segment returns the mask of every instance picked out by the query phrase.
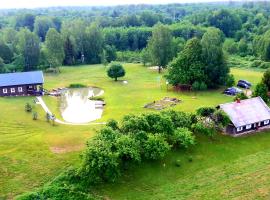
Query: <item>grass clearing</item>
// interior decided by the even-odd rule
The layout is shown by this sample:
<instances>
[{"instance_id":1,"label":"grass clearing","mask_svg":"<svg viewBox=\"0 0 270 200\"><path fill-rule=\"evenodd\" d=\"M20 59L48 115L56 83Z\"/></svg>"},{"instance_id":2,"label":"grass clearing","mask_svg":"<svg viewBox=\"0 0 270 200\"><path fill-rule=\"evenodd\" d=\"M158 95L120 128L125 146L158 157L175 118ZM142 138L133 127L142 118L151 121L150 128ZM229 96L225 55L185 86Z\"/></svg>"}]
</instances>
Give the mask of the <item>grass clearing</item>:
<instances>
[{"instance_id":1,"label":"grass clearing","mask_svg":"<svg viewBox=\"0 0 270 200\"><path fill-rule=\"evenodd\" d=\"M93 135L100 126L76 126L58 125L54 127L46 122L44 111L38 106L34 106L39 116L37 121L33 121L31 114L25 112L24 107L27 102L33 103L33 97L18 97L14 98L0 98L0 142L0 198L11 198L18 194L31 190L42 185L50 180L66 167L78 163L80 151L84 148L85 141ZM194 163L187 163L185 156L180 152L173 152L166 160L155 163L144 164L115 185L104 186L102 193L114 199L145 199L150 198L163 199L164 195L168 195L168 198L173 198L173 194L177 195L176 191L186 193L193 190L181 186L185 183L180 181L184 178L192 184L196 184L196 179L190 179L184 174L196 174L215 167L221 167L225 164L238 159L242 156L254 154L269 148L267 140L270 139L268 134L260 134L243 140L220 136L217 142L213 142L200 138L199 143L190 154L194 157ZM188 93L168 91L161 75L138 64L124 64L127 74L122 80L128 80L128 85L121 82L115 82L106 76L106 68L100 65L61 68L61 73L57 75L46 75L44 88L49 89L61 87L67 87L72 83L79 83L84 85L100 87L105 90L104 97L106 104L103 117L98 121L102 122L111 118L120 119L127 113L134 113L149 112L149 110L142 107L147 103L164 98L165 96L178 98L183 101L172 109L191 112L202 106L214 106L218 104L230 101L234 98L222 95L222 89L204 92ZM243 69L233 68L232 72L237 79L244 78L254 83L258 82L262 76L261 72L248 71ZM57 117L61 119L58 100L53 97L45 97L44 99L50 109ZM183 160L184 165L177 169L173 164L177 158ZM241 154L237 150L240 144ZM162 166L166 162L166 169ZM200 180L207 185L207 181ZM258 169L263 166L258 165Z\"/></svg>"}]
</instances>

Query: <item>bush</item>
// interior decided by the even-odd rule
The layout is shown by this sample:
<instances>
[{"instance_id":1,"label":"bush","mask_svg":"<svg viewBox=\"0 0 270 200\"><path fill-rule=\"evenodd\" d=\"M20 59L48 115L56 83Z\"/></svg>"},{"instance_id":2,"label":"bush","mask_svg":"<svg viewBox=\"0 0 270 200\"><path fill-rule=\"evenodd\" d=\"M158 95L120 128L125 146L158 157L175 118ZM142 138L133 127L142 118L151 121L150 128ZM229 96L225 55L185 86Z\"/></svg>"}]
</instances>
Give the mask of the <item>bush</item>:
<instances>
[{"instance_id":1,"label":"bush","mask_svg":"<svg viewBox=\"0 0 270 200\"><path fill-rule=\"evenodd\" d=\"M75 84L71 84L70 83L69 88L86 88L87 86L83 84L77 83L73 83Z\"/></svg>"},{"instance_id":2,"label":"bush","mask_svg":"<svg viewBox=\"0 0 270 200\"><path fill-rule=\"evenodd\" d=\"M233 87L231 86L235 85L235 79L233 75L231 74L227 76L225 85L228 87Z\"/></svg>"},{"instance_id":3,"label":"bush","mask_svg":"<svg viewBox=\"0 0 270 200\"><path fill-rule=\"evenodd\" d=\"M201 122L197 122L199 123L193 124L192 128L194 132L198 134L202 134L208 136L208 137L212 137L216 134L216 130L212 127L208 127Z\"/></svg>"},{"instance_id":4,"label":"bush","mask_svg":"<svg viewBox=\"0 0 270 200\"><path fill-rule=\"evenodd\" d=\"M263 63L262 62L261 60L254 60L250 65L250 67L255 68L261 67L259 66Z\"/></svg>"},{"instance_id":5,"label":"bush","mask_svg":"<svg viewBox=\"0 0 270 200\"><path fill-rule=\"evenodd\" d=\"M259 67L259 68L266 69L270 68L270 62L262 62L260 66Z\"/></svg>"},{"instance_id":6,"label":"bush","mask_svg":"<svg viewBox=\"0 0 270 200\"><path fill-rule=\"evenodd\" d=\"M120 62L135 63L140 63L141 61L141 53L138 51L125 51L121 52L117 52L117 58L116 60Z\"/></svg>"},{"instance_id":7,"label":"bush","mask_svg":"<svg viewBox=\"0 0 270 200\"><path fill-rule=\"evenodd\" d=\"M111 64L111 65L107 71L107 75L111 78L113 78L116 82L119 77L124 77L125 75L125 71L122 65L117 63L115 63Z\"/></svg>"},{"instance_id":8,"label":"bush","mask_svg":"<svg viewBox=\"0 0 270 200\"><path fill-rule=\"evenodd\" d=\"M248 99L248 98L245 93L241 92L243 93L239 93L235 96L234 101L239 100L237 99L243 100Z\"/></svg>"},{"instance_id":9,"label":"bush","mask_svg":"<svg viewBox=\"0 0 270 200\"><path fill-rule=\"evenodd\" d=\"M214 112L213 116L215 123L216 123L222 126L222 127L226 127L231 121L227 114L223 111L222 110L218 110Z\"/></svg>"},{"instance_id":10,"label":"bush","mask_svg":"<svg viewBox=\"0 0 270 200\"><path fill-rule=\"evenodd\" d=\"M188 159L189 162L193 162L193 157L191 156L189 156Z\"/></svg>"},{"instance_id":11,"label":"bush","mask_svg":"<svg viewBox=\"0 0 270 200\"><path fill-rule=\"evenodd\" d=\"M148 137L143 146L144 153L144 157L149 160L157 160L162 158L166 156L169 151L170 151L171 147L160 134L149 134Z\"/></svg>"},{"instance_id":12,"label":"bush","mask_svg":"<svg viewBox=\"0 0 270 200\"><path fill-rule=\"evenodd\" d=\"M195 138L192 132L190 131L186 128L177 128L174 132L173 137L172 135L172 140L173 144L184 147L185 148L189 148L191 146L195 145Z\"/></svg>"},{"instance_id":13,"label":"bush","mask_svg":"<svg viewBox=\"0 0 270 200\"><path fill-rule=\"evenodd\" d=\"M259 83L258 85L257 83L255 90L253 94L254 97L258 97L259 95L267 104L269 100L268 94L268 90L267 86L263 83Z\"/></svg>"},{"instance_id":14,"label":"bush","mask_svg":"<svg viewBox=\"0 0 270 200\"><path fill-rule=\"evenodd\" d=\"M26 103L25 107L25 111L30 113L31 111L32 113L32 109L33 109L31 105L28 103Z\"/></svg>"},{"instance_id":15,"label":"bush","mask_svg":"<svg viewBox=\"0 0 270 200\"><path fill-rule=\"evenodd\" d=\"M38 113L37 112L33 112L33 116L32 114L33 120L37 120L38 118Z\"/></svg>"},{"instance_id":16,"label":"bush","mask_svg":"<svg viewBox=\"0 0 270 200\"><path fill-rule=\"evenodd\" d=\"M203 117L208 117L212 115L215 111L215 108L211 107L204 107L197 109L196 113L200 116Z\"/></svg>"},{"instance_id":17,"label":"bush","mask_svg":"<svg viewBox=\"0 0 270 200\"><path fill-rule=\"evenodd\" d=\"M171 120L173 123L174 129L182 127L190 128L192 123L193 123L192 119L192 115L188 114L184 112L171 110L167 110L169 111L164 111L160 113L163 115L169 116Z\"/></svg>"},{"instance_id":18,"label":"bush","mask_svg":"<svg viewBox=\"0 0 270 200\"><path fill-rule=\"evenodd\" d=\"M119 130L118 123L116 120L112 119L108 120L108 122L106 124L106 126L112 128L114 130Z\"/></svg>"},{"instance_id":19,"label":"bush","mask_svg":"<svg viewBox=\"0 0 270 200\"><path fill-rule=\"evenodd\" d=\"M207 86L204 82L200 82L196 81L192 84L192 90L196 91L200 91L207 90Z\"/></svg>"}]
</instances>

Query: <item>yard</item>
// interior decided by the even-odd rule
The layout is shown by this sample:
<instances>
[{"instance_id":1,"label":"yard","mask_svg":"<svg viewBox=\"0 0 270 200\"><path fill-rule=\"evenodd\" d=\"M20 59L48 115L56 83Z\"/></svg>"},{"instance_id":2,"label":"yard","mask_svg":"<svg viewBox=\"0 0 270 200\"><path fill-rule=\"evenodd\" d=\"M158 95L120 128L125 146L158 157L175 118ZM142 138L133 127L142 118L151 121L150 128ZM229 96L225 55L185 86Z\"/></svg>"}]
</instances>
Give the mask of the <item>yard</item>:
<instances>
[{"instance_id":1,"label":"yard","mask_svg":"<svg viewBox=\"0 0 270 200\"><path fill-rule=\"evenodd\" d=\"M259 134L254 136L236 139L219 135L213 142L205 138L199 138L198 145L187 155L192 155L194 161L190 164L181 152L174 152L163 161L156 163L148 163L131 172L118 183L114 185L104 185L100 193L113 199L150 199L197 198L210 199L217 198L220 193L226 198L235 197L244 198L248 195L252 197L263 197L270 190L269 179L269 161L270 151L269 134ZM84 147L85 141L91 137L100 126L72 126L58 125L54 127L46 122L44 111L37 105L35 109L39 115L39 121L33 121L31 114L25 112L24 107L27 102L33 102L33 97L20 97L18 98L0 98L0 105L1 109L0 120L0 198L11 198L20 193L32 190L49 181L69 165L76 165L79 160L79 154ZM61 75L46 75L44 88L49 89L68 86L72 83L77 83L99 87L105 90L104 96L107 105L102 118L98 121L103 122L111 118L120 119L124 114L133 113L150 112L142 107L146 104L166 97L175 97L183 101L172 109L191 112L202 106L215 106L220 103L228 102L233 99L221 94L222 90L193 93L176 93L172 91L167 91L164 81L160 75L137 64L124 64L128 75L122 80L128 80L128 85L121 82L116 82L106 77L106 69L102 65L75 67L67 67L61 68ZM257 84L263 73L234 68L232 72L237 80L243 78ZM52 111L60 118L57 99L50 97L43 98ZM179 168L175 167L173 163L177 158L181 158L183 165ZM257 188L253 187L256 183Z\"/></svg>"}]
</instances>

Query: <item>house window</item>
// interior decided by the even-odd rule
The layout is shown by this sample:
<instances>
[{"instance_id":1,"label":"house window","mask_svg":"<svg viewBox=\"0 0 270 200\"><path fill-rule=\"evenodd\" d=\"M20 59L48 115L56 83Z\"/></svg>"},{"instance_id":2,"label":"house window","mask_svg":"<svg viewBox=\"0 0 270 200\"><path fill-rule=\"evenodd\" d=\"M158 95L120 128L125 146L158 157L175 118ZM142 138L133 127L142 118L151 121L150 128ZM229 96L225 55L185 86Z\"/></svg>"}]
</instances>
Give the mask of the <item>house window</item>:
<instances>
[{"instance_id":1,"label":"house window","mask_svg":"<svg viewBox=\"0 0 270 200\"><path fill-rule=\"evenodd\" d=\"M243 127L238 127L237 130L237 132L239 132L243 130Z\"/></svg>"},{"instance_id":2,"label":"house window","mask_svg":"<svg viewBox=\"0 0 270 200\"><path fill-rule=\"evenodd\" d=\"M18 87L18 91L20 92L24 92L23 91L22 87Z\"/></svg>"},{"instance_id":3,"label":"house window","mask_svg":"<svg viewBox=\"0 0 270 200\"><path fill-rule=\"evenodd\" d=\"M8 92L6 88L4 88L3 91L4 95L5 94Z\"/></svg>"},{"instance_id":4,"label":"house window","mask_svg":"<svg viewBox=\"0 0 270 200\"><path fill-rule=\"evenodd\" d=\"M11 93L15 93L15 88L11 88Z\"/></svg>"},{"instance_id":5,"label":"house window","mask_svg":"<svg viewBox=\"0 0 270 200\"><path fill-rule=\"evenodd\" d=\"M250 124L246 125L246 127L247 131L249 128L250 130L252 126L253 125Z\"/></svg>"},{"instance_id":6,"label":"house window","mask_svg":"<svg viewBox=\"0 0 270 200\"><path fill-rule=\"evenodd\" d=\"M264 122L264 126L265 125L269 124L269 120L265 120Z\"/></svg>"}]
</instances>

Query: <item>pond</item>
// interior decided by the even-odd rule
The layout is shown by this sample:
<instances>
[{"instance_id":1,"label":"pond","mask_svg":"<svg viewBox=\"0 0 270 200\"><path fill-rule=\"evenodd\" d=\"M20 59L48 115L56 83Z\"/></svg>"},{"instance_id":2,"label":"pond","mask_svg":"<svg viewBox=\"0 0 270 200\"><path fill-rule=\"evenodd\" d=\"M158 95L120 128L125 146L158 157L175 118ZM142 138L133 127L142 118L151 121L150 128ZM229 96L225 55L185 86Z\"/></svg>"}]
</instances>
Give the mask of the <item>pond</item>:
<instances>
[{"instance_id":1,"label":"pond","mask_svg":"<svg viewBox=\"0 0 270 200\"><path fill-rule=\"evenodd\" d=\"M64 90L60 98L61 98L60 103L60 108L61 114L63 118L66 122L73 123L79 123L77 124L84 123L88 123L92 121L94 121L101 118L102 117L103 109L103 101L99 101L89 100L90 97L103 95L104 91L99 88L91 87L90 88L86 88L70 89Z\"/></svg>"}]
</instances>

